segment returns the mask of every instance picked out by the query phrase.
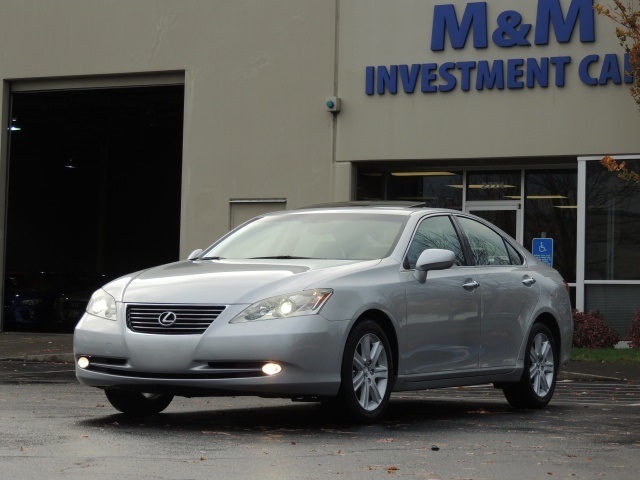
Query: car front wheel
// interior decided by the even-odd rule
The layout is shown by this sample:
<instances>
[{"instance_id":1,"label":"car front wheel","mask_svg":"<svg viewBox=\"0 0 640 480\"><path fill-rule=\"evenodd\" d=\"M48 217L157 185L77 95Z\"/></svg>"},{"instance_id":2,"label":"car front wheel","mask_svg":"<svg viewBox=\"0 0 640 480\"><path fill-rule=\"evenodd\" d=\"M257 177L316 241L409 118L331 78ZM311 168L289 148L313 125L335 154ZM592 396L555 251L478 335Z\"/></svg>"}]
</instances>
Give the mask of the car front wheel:
<instances>
[{"instance_id":1,"label":"car front wheel","mask_svg":"<svg viewBox=\"0 0 640 480\"><path fill-rule=\"evenodd\" d=\"M388 404L393 384L393 361L391 349L386 335L381 327L375 321L367 320L356 325L348 337L344 351L341 372L341 382L340 397L349 412L357 421L375 421L381 418Z\"/></svg>"},{"instance_id":2,"label":"car front wheel","mask_svg":"<svg viewBox=\"0 0 640 480\"><path fill-rule=\"evenodd\" d=\"M508 403L517 408L541 408L547 405L553 396L558 370L557 352L553 336L548 328L542 324L535 324L530 333L527 344L527 354L525 358L525 367L519 383L503 385L503 391Z\"/></svg>"},{"instance_id":3,"label":"car front wheel","mask_svg":"<svg viewBox=\"0 0 640 480\"><path fill-rule=\"evenodd\" d=\"M108 400L114 408L125 414L137 416L153 415L159 413L166 409L173 399L173 395L163 394L154 394L111 389L106 389L105 392Z\"/></svg>"}]
</instances>

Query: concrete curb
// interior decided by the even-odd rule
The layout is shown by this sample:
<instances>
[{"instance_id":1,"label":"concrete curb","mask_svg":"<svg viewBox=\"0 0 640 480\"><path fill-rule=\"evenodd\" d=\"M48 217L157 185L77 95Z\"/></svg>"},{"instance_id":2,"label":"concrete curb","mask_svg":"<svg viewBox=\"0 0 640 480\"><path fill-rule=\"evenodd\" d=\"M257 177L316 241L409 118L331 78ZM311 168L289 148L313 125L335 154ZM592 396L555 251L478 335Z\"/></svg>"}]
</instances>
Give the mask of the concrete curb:
<instances>
[{"instance_id":1,"label":"concrete curb","mask_svg":"<svg viewBox=\"0 0 640 480\"><path fill-rule=\"evenodd\" d=\"M613 377L596 375L582 373L562 371L558 375L558 380L561 381L563 380L568 381L607 381L624 382L628 380L626 379L617 377Z\"/></svg>"},{"instance_id":2,"label":"concrete curb","mask_svg":"<svg viewBox=\"0 0 640 480\"><path fill-rule=\"evenodd\" d=\"M73 364L75 360L73 354L53 354L51 355L29 355L14 357L0 358L0 361L5 362L35 363L66 363Z\"/></svg>"}]
</instances>

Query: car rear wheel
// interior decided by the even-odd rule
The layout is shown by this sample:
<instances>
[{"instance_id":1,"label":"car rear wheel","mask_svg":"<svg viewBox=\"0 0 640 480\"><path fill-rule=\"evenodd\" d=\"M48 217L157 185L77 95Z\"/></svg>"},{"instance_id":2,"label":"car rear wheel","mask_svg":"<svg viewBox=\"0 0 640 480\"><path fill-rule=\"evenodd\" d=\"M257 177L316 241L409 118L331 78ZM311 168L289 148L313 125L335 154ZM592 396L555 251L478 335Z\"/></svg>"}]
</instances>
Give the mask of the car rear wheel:
<instances>
[{"instance_id":1,"label":"car rear wheel","mask_svg":"<svg viewBox=\"0 0 640 480\"><path fill-rule=\"evenodd\" d=\"M173 395L163 394L156 394L136 392L112 389L106 389L105 393L112 406L121 412L126 414L138 416L151 415L157 414L166 409L173 399Z\"/></svg>"},{"instance_id":2,"label":"car rear wheel","mask_svg":"<svg viewBox=\"0 0 640 480\"><path fill-rule=\"evenodd\" d=\"M357 420L366 422L375 421L381 418L388 404L393 384L393 359L388 339L382 328L375 322L371 320L365 320L354 327L347 340L342 362L340 398L353 418Z\"/></svg>"},{"instance_id":3,"label":"car rear wheel","mask_svg":"<svg viewBox=\"0 0 640 480\"><path fill-rule=\"evenodd\" d=\"M535 324L530 333L527 344L527 354L525 360L525 367L519 383L503 385L504 394L508 402L516 408L542 408L548 404L554 393L558 369L557 352L553 336L548 328L542 324Z\"/></svg>"}]
</instances>

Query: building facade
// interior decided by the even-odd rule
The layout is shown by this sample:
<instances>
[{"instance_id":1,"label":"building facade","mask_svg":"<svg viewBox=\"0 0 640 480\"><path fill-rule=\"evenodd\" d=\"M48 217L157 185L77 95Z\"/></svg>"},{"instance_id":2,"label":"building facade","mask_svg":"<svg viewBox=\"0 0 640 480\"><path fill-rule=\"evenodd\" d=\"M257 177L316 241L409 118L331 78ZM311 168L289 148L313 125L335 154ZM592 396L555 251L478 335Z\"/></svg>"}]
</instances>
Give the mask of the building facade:
<instances>
[{"instance_id":1,"label":"building facade","mask_svg":"<svg viewBox=\"0 0 640 480\"><path fill-rule=\"evenodd\" d=\"M628 65L611 21L594 13L592 0L403 1L369 0L136 0L6 0L0 3L0 75L3 80L0 195L5 251L2 267L6 272L38 270L29 252L53 241L57 261L41 268L60 271L81 256L87 264L73 263L76 270L119 273L186 256L193 249L206 246L230 228L263 211L345 200L405 200L468 211L490 219L561 272L573 288L575 305L582 310L599 309L620 333L626 334L639 294L640 195L637 186L606 171L598 159L611 154L637 171L640 164L640 114L629 93ZM94 173L58 180L51 166L58 161L68 174L71 159ZM145 257L148 246L169 235L171 229L176 237ZM164 120L161 134L151 118ZM75 115L84 120L69 128ZM136 179L131 188L123 179ZM45 202L30 201L42 194Z\"/></svg>"}]
</instances>

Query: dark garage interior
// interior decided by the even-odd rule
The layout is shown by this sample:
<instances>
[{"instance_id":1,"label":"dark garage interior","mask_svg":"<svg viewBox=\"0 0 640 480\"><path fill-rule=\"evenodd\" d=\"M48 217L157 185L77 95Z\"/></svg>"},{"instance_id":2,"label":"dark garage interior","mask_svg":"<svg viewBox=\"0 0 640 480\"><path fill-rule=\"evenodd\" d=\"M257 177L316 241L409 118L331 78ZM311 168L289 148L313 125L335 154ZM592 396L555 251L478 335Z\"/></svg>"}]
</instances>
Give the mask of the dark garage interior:
<instances>
[{"instance_id":1,"label":"dark garage interior","mask_svg":"<svg viewBox=\"0 0 640 480\"><path fill-rule=\"evenodd\" d=\"M127 273L178 259L179 251L184 85L12 93L5 248L4 331L71 331L82 314L92 291L107 281Z\"/></svg>"}]
</instances>

